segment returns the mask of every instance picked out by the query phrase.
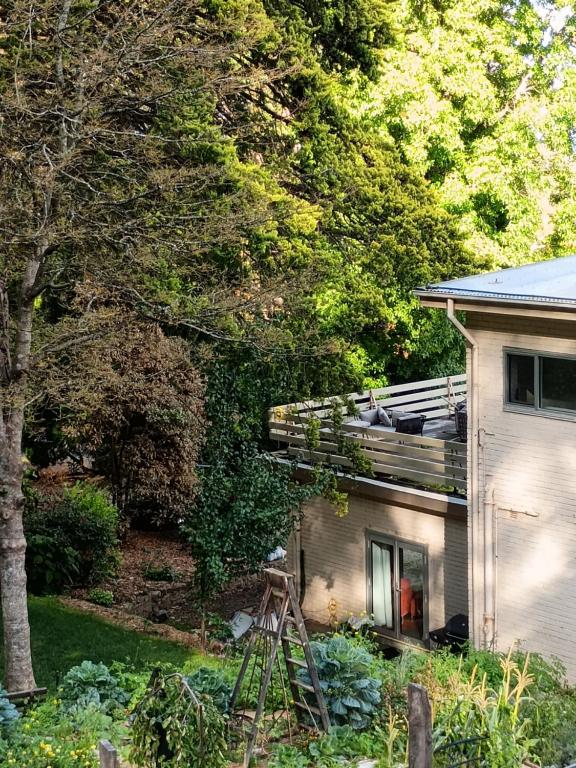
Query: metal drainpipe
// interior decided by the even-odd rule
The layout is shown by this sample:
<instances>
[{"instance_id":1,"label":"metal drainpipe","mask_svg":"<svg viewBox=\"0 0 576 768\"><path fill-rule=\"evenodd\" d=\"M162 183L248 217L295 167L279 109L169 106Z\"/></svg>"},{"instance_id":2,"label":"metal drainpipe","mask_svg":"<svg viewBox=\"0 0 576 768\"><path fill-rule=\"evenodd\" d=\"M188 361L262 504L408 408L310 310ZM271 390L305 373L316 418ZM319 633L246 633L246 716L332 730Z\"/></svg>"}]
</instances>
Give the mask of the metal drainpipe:
<instances>
[{"instance_id":1,"label":"metal drainpipe","mask_svg":"<svg viewBox=\"0 0 576 768\"><path fill-rule=\"evenodd\" d=\"M485 553L484 557L485 567L484 577L485 581L485 603L484 628L486 647L492 650L496 650L496 586L495 582L497 570L495 566L496 558L496 511L494 486L491 482L486 488L485 513Z\"/></svg>"},{"instance_id":2,"label":"metal drainpipe","mask_svg":"<svg viewBox=\"0 0 576 768\"><path fill-rule=\"evenodd\" d=\"M301 547L301 535L300 524L299 522L293 530L293 534L292 542L294 550L293 563L292 563L295 579L295 585L298 593L300 592L301 586L301 558L302 554Z\"/></svg>"},{"instance_id":3,"label":"metal drainpipe","mask_svg":"<svg viewBox=\"0 0 576 768\"><path fill-rule=\"evenodd\" d=\"M479 640L484 648L492 644L488 636L486 620L489 601L486 588L488 583L485 577L486 555L486 542L480 519L482 511L480 502L479 463L479 394L478 369L478 345L476 340L455 316L453 299L448 298L446 306L447 317L465 339L470 352L470 384L471 396L468 400L468 411L470 455L470 463L468 475L468 495L470 511L470 554L471 558L470 577L470 602L473 633L472 640L477 644ZM483 599L479 602L477 592L480 587Z\"/></svg>"}]
</instances>

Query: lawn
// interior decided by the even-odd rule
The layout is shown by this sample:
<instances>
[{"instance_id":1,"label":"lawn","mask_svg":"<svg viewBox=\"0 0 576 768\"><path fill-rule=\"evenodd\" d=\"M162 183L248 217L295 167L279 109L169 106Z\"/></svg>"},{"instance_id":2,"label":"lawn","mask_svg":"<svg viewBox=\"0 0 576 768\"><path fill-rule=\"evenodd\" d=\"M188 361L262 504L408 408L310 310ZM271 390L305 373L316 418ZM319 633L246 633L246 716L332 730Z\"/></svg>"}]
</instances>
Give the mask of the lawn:
<instances>
[{"instance_id":1,"label":"lawn","mask_svg":"<svg viewBox=\"0 0 576 768\"><path fill-rule=\"evenodd\" d=\"M73 666L86 659L96 662L101 661L108 665L113 661L120 661L142 666L152 662L170 662L179 666L198 653L175 643L160 638L150 637L108 623L92 615L81 613L60 604L57 599L32 597L29 601L29 615L31 628L33 661L37 685L55 688L62 676ZM0 656L0 678L3 677L3 652ZM0 651L2 651L2 640L0 636Z\"/></svg>"}]
</instances>

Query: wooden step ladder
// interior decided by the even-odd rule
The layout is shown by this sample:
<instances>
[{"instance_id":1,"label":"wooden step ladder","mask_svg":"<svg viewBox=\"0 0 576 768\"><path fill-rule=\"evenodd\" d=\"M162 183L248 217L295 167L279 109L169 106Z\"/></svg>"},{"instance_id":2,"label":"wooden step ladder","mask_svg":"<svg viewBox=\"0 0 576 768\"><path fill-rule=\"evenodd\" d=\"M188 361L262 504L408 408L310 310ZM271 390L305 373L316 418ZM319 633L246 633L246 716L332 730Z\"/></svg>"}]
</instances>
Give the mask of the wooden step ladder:
<instances>
[{"instance_id":1,"label":"wooden step ladder","mask_svg":"<svg viewBox=\"0 0 576 768\"><path fill-rule=\"evenodd\" d=\"M266 649L266 658L262 659L260 687L256 709L248 736L243 766L248 768L255 746L264 711L266 698L280 647L282 648L296 721L301 728L317 731L328 731L330 723L301 610L297 598L294 582L294 575L274 568L265 569L266 584L264 595L247 644L242 664L231 699L230 711L234 714L242 686L248 671L250 660L257 649L258 643L263 637L270 642L263 644ZM310 680L310 685L301 680L298 673L305 669ZM301 648L304 658L295 657L294 648Z\"/></svg>"}]
</instances>

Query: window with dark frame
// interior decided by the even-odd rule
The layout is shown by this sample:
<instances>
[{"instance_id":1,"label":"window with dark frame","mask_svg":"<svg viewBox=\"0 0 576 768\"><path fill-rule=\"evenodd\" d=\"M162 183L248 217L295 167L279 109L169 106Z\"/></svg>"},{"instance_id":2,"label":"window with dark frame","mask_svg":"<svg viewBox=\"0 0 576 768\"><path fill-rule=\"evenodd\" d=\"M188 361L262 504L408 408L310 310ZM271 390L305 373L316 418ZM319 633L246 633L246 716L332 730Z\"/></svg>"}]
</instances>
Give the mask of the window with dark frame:
<instances>
[{"instance_id":1,"label":"window with dark frame","mask_svg":"<svg viewBox=\"0 0 576 768\"><path fill-rule=\"evenodd\" d=\"M552 409L576 412L576 359L545 357L540 357L540 407L544 409Z\"/></svg>"},{"instance_id":2,"label":"window with dark frame","mask_svg":"<svg viewBox=\"0 0 576 768\"><path fill-rule=\"evenodd\" d=\"M552 411L576 413L576 358L511 351L506 353L506 402L510 405L520 406L538 411Z\"/></svg>"}]
</instances>

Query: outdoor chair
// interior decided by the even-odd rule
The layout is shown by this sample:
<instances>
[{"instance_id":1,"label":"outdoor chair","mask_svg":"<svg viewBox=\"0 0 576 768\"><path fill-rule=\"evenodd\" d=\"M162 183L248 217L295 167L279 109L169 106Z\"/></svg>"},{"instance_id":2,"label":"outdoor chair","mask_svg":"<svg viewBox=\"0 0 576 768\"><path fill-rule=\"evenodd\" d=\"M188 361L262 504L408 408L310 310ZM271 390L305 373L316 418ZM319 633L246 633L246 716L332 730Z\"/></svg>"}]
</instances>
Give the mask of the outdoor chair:
<instances>
[{"instance_id":1,"label":"outdoor chair","mask_svg":"<svg viewBox=\"0 0 576 768\"><path fill-rule=\"evenodd\" d=\"M467 404L465 401L456 405L455 414L455 425L458 436L462 441L467 441Z\"/></svg>"}]
</instances>

